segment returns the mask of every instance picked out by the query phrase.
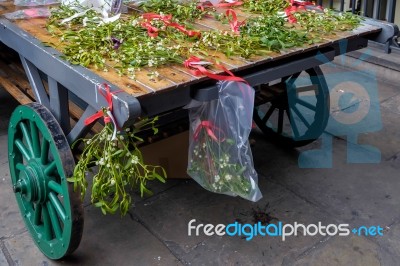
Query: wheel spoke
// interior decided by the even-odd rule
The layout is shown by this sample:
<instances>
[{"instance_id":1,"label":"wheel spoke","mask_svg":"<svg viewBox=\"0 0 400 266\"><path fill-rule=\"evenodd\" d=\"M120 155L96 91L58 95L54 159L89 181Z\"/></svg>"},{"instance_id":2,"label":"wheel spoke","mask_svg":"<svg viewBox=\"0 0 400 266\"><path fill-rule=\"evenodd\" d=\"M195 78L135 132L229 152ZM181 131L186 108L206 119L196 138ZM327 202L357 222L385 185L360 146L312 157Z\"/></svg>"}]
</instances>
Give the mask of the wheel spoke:
<instances>
[{"instance_id":1,"label":"wheel spoke","mask_svg":"<svg viewBox=\"0 0 400 266\"><path fill-rule=\"evenodd\" d=\"M291 108L301 120L308 129L310 126L310 124L308 122L300 112L297 108L297 107L294 106Z\"/></svg>"},{"instance_id":2,"label":"wheel spoke","mask_svg":"<svg viewBox=\"0 0 400 266\"><path fill-rule=\"evenodd\" d=\"M16 139L15 142L15 144L25 159L29 161L32 157L32 156L28 149L26 148L24 144L20 139Z\"/></svg>"},{"instance_id":3,"label":"wheel spoke","mask_svg":"<svg viewBox=\"0 0 400 266\"><path fill-rule=\"evenodd\" d=\"M296 89L298 93L301 92L305 92L312 91L316 92L317 95L318 89L318 85L314 84L312 84L310 85L303 86L297 87L296 88Z\"/></svg>"},{"instance_id":4,"label":"wheel spoke","mask_svg":"<svg viewBox=\"0 0 400 266\"><path fill-rule=\"evenodd\" d=\"M58 240L59 239L62 237L62 231L59 220L57 216L56 212L54 208L50 202L48 202L46 203L50 218L53 230L54 230L55 236Z\"/></svg>"},{"instance_id":5,"label":"wheel spoke","mask_svg":"<svg viewBox=\"0 0 400 266\"><path fill-rule=\"evenodd\" d=\"M301 73L302 72L300 72L293 74L289 79L288 81L287 79L287 85L291 87L292 87L292 86L295 82Z\"/></svg>"},{"instance_id":6,"label":"wheel spoke","mask_svg":"<svg viewBox=\"0 0 400 266\"><path fill-rule=\"evenodd\" d=\"M54 172L55 169L56 171L57 166L56 161L51 162L47 167L46 167L44 171L45 175L49 176L50 175Z\"/></svg>"},{"instance_id":7,"label":"wheel spoke","mask_svg":"<svg viewBox=\"0 0 400 266\"><path fill-rule=\"evenodd\" d=\"M39 225L41 221L42 209L42 205L40 204L36 204L34 214L34 225Z\"/></svg>"},{"instance_id":8,"label":"wheel spoke","mask_svg":"<svg viewBox=\"0 0 400 266\"><path fill-rule=\"evenodd\" d=\"M294 118L293 120L290 116L291 115L288 110L286 110L286 114L290 122L293 132L295 138L298 137L299 137L300 133L299 135L299 131L297 125Z\"/></svg>"},{"instance_id":9,"label":"wheel spoke","mask_svg":"<svg viewBox=\"0 0 400 266\"><path fill-rule=\"evenodd\" d=\"M53 239L52 232L51 223L48 210L46 205L43 205L42 208L43 221L44 233L44 237L46 240L50 240Z\"/></svg>"},{"instance_id":10,"label":"wheel spoke","mask_svg":"<svg viewBox=\"0 0 400 266\"><path fill-rule=\"evenodd\" d=\"M56 182L52 180L50 182L49 180L48 186L49 188L59 194L63 195L63 191L61 185Z\"/></svg>"},{"instance_id":11,"label":"wheel spoke","mask_svg":"<svg viewBox=\"0 0 400 266\"><path fill-rule=\"evenodd\" d=\"M36 158L40 157L40 142L39 138L38 129L34 121L30 121L30 127L32 140L33 150L34 155Z\"/></svg>"},{"instance_id":12,"label":"wheel spoke","mask_svg":"<svg viewBox=\"0 0 400 266\"><path fill-rule=\"evenodd\" d=\"M34 155L33 144L32 146L31 136L25 123L23 122L22 122L19 124L25 141L31 154L31 157L35 156Z\"/></svg>"},{"instance_id":13,"label":"wheel spoke","mask_svg":"<svg viewBox=\"0 0 400 266\"><path fill-rule=\"evenodd\" d=\"M48 158L49 149L49 145L50 143L44 138L43 137L41 148L41 162L43 165L47 164Z\"/></svg>"},{"instance_id":14,"label":"wheel spoke","mask_svg":"<svg viewBox=\"0 0 400 266\"><path fill-rule=\"evenodd\" d=\"M280 134L282 134L283 128L284 112L283 114L284 110L283 109L279 109L278 125L278 129L277 133Z\"/></svg>"},{"instance_id":15,"label":"wheel spoke","mask_svg":"<svg viewBox=\"0 0 400 266\"><path fill-rule=\"evenodd\" d=\"M66 220L66 216L64 208L58 198L55 194L54 192L50 192L49 195L50 202L51 202L54 207L60 218L64 221Z\"/></svg>"},{"instance_id":16,"label":"wheel spoke","mask_svg":"<svg viewBox=\"0 0 400 266\"><path fill-rule=\"evenodd\" d=\"M16 165L16 169L20 171L24 171L25 169L25 165L21 163L17 163Z\"/></svg>"},{"instance_id":17,"label":"wheel spoke","mask_svg":"<svg viewBox=\"0 0 400 266\"><path fill-rule=\"evenodd\" d=\"M297 98L296 101L296 102L305 107L311 110L316 111L316 107L309 103L301 99Z\"/></svg>"},{"instance_id":18,"label":"wheel spoke","mask_svg":"<svg viewBox=\"0 0 400 266\"><path fill-rule=\"evenodd\" d=\"M275 107L272 105L271 105L268 111L262 120L262 123L265 124L271 116L272 115L274 110L275 110Z\"/></svg>"}]
</instances>

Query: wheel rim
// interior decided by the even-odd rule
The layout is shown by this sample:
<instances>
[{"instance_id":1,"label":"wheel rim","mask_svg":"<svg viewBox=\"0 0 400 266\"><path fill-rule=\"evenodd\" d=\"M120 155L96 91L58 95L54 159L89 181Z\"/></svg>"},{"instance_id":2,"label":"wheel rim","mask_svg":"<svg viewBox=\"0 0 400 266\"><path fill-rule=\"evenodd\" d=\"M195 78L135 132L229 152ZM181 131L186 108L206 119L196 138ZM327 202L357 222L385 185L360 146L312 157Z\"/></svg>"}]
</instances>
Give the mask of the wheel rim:
<instances>
[{"instance_id":1,"label":"wheel rim","mask_svg":"<svg viewBox=\"0 0 400 266\"><path fill-rule=\"evenodd\" d=\"M281 79L279 83L272 85L268 84L262 85L257 89L256 96L256 105L253 118L258 127L270 138L282 145L298 147L311 143L321 135L327 124L329 116L329 91L325 80L319 67L315 67Z\"/></svg>"},{"instance_id":2,"label":"wheel rim","mask_svg":"<svg viewBox=\"0 0 400 266\"><path fill-rule=\"evenodd\" d=\"M19 207L25 223L36 244L45 255L52 259L59 259L72 252L79 246L83 227L83 209L78 192L74 192L72 184L68 183L66 179L72 175L75 164L69 145L59 125L51 113L44 107L36 102L31 104L17 107L13 113L10 120L8 135L9 164L13 187Z\"/></svg>"}]
</instances>

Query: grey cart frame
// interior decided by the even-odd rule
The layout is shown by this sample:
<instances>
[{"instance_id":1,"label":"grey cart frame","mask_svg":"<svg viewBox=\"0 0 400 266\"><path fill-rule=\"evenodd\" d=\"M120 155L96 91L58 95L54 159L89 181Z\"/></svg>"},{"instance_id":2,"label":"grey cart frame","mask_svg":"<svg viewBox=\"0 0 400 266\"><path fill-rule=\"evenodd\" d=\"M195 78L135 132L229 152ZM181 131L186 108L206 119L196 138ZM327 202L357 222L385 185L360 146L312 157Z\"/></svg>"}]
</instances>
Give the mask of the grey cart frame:
<instances>
[{"instance_id":1,"label":"grey cart frame","mask_svg":"<svg viewBox=\"0 0 400 266\"><path fill-rule=\"evenodd\" d=\"M103 97L98 97L97 86L108 81L100 77L84 67L72 65L61 58L61 54L54 49L45 45L7 19L0 19L0 41L18 53L34 93L36 101L47 107L53 114L61 126L70 144L90 130L84 123L85 119L107 104ZM397 26L393 24L368 19L364 23L380 27L381 31L365 36L355 36L347 41L346 49L342 49L340 42L332 42L329 46L320 47L301 53L258 65L246 70L234 72L235 74L247 80L252 87L317 66L325 63L317 59L316 55L321 54L331 61L336 56L366 47L370 39L384 44L398 34L399 30ZM130 125L140 116L152 116L184 106L192 99L202 100L203 101L217 98L217 86L205 79L195 84L178 87L172 90L157 92L151 95L146 95L138 99L124 92L113 95L114 115L119 125L124 126ZM70 125L69 118L68 101L75 98L85 110L82 116L72 129ZM49 94L45 91L42 81L43 75L48 80ZM111 91L118 91L120 89L110 83Z\"/></svg>"}]
</instances>

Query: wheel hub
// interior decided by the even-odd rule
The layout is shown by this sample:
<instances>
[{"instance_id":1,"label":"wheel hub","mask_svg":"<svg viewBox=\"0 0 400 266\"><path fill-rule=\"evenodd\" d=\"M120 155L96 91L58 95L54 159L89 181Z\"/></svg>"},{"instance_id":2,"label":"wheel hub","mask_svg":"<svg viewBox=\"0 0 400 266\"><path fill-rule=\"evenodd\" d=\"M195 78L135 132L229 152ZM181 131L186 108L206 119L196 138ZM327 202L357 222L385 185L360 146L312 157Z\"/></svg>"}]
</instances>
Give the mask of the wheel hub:
<instances>
[{"instance_id":1,"label":"wheel hub","mask_svg":"<svg viewBox=\"0 0 400 266\"><path fill-rule=\"evenodd\" d=\"M20 177L16 183L13 187L14 193L20 193L28 201L35 203L42 203L46 201L46 187L45 183L46 177L41 166L36 162L32 160L20 173Z\"/></svg>"},{"instance_id":2,"label":"wheel hub","mask_svg":"<svg viewBox=\"0 0 400 266\"><path fill-rule=\"evenodd\" d=\"M271 103L279 109L287 110L289 107L288 94L286 86L286 82L282 82L277 84L276 84L269 87L269 90L273 91L273 94L275 96L271 99Z\"/></svg>"}]
</instances>

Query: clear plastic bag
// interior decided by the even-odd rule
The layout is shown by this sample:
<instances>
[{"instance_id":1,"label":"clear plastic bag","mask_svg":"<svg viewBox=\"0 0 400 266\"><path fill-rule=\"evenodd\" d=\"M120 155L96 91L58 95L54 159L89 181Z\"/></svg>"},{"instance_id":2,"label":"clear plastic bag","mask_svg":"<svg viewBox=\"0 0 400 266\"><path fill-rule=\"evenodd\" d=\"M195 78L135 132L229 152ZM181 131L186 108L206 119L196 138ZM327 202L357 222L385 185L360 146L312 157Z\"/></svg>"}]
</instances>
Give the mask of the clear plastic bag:
<instances>
[{"instance_id":1,"label":"clear plastic bag","mask_svg":"<svg viewBox=\"0 0 400 266\"><path fill-rule=\"evenodd\" d=\"M226 81L219 83L219 98L208 102L199 102L194 100L186 107L189 109L190 129L190 133L188 161L188 167L187 172L193 179L206 189L213 192L234 196L238 196L255 202L259 200L262 196L258 186L258 177L253 165L253 159L248 139L252 126L252 117L254 102L254 89L242 82Z\"/></svg>"},{"instance_id":2,"label":"clear plastic bag","mask_svg":"<svg viewBox=\"0 0 400 266\"><path fill-rule=\"evenodd\" d=\"M62 5L66 5L74 8L78 11L80 11L79 16L83 16L88 9L92 9L102 15L104 19L109 19L113 18L118 19L120 15L123 0L61 0ZM115 20L109 21L111 22Z\"/></svg>"},{"instance_id":3,"label":"clear plastic bag","mask_svg":"<svg viewBox=\"0 0 400 266\"><path fill-rule=\"evenodd\" d=\"M40 6L47 5L58 4L61 2L58 0L14 0L14 5L19 6Z\"/></svg>"},{"instance_id":4,"label":"clear plastic bag","mask_svg":"<svg viewBox=\"0 0 400 266\"><path fill-rule=\"evenodd\" d=\"M11 20L22 19L42 18L46 18L50 16L50 11L48 8L42 7L44 8L34 8L19 10L9 13L4 14L4 15L6 18Z\"/></svg>"}]
</instances>

